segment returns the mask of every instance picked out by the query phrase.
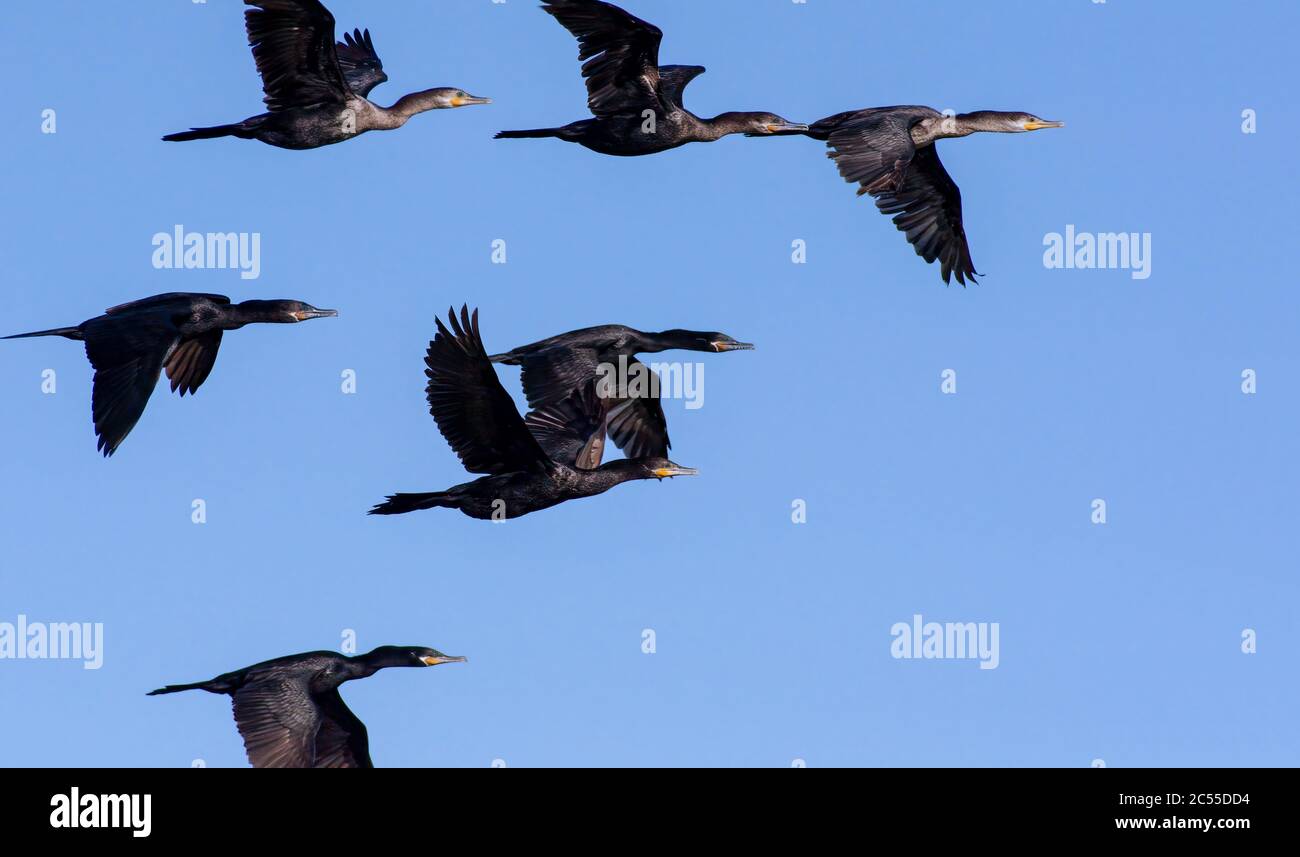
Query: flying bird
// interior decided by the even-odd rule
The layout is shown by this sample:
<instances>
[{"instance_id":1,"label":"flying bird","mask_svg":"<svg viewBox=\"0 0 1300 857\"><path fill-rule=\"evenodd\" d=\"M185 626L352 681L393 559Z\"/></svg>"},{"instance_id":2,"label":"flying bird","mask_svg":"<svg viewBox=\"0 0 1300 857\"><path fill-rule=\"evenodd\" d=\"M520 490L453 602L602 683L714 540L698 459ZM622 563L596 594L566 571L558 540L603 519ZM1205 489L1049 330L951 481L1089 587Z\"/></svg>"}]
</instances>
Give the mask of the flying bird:
<instances>
[{"instance_id":1,"label":"flying bird","mask_svg":"<svg viewBox=\"0 0 1300 857\"><path fill-rule=\"evenodd\" d=\"M591 458L591 445L604 442L607 414L606 403L597 396L593 382L532 421L545 427L534 435L501 384L482 343L476 310L472 317L464 306L458 320L454 311L449 311L449 327L437 319L437 333L426 355L427 401L440 431L470 473L487 475L441 492L395 494L369 512L373 515L392 515L433 508L454 508L475 519L496 520L515 518L571 500L598 495L626 481L694 475L698 472L657 456L617 460L592 468L581 464Z\"/></svg>"},{"instance_id":2,"label":"flying bird","mask_svg":"<svg viewBox=\"0 0 1300 857\"><path fill-rule=\"evenodd\" d=\"M193 684L171 685L149 692L150 696L197 690L231 696L235 720L253 768L373 768L365 724L345 705L338 688L345 682L372 676L379 670L392 667L425 667L467 660L463 657L451 657L429 647L383 646L361 656L347 656L325 650L277 658Z\"/></svg>"},{"instance_id":3,"label":"flying bird","mask_svg":"<svg viewBox=\"0 0 1300 857\"><path fill-rule=\"evenodd\" d=\"M92 414L100 452L110 458L140 419L162 373L165 369L173 392L194 394L212 373L224 332L255 323L296 323L316 318L337 316L337 310L322 310L295 300L252 300L233 305L226 296L194 293L167 293L112 307L104 314L76 326L2 337L12 339L57 336L84 342L88 358L95 370L92 397Z\"/></svg>"},{"instance_id":4,"label":"flying bird","mask_svg":"<svg viewBox=\"0 0 1300 857\"><path fill-rule=\"evenodd\" d=\"M601 382L598 392L605 401L608 434L628 457L667 457L671 445L658 392L657 375L635 358L637 354L661 352L674 349L718 353L753 349L753 344L740 342L723 333L676 329L659 332L644 332L621 325L605 325L571 331L490 357L493 362L522 367L521 378L530 409L554 408L594 380ZM637 389L637 378L653 377L653 382L644 390ZM527 419L531 428L539 417L531 412ZM630 383L611 386L611 376ZM600 458L585 461L590 467L600 464Z\"/></svg>"},{"instance_id":5,"label":"flying bird","mask_svg":"<svg viewBox=\"0 0 1300 857\"><path fill-rule=\"evenodd\" d=\"M232 124L201 128L164 136L162 140L176 142L227 137L258 140L276 147L300 151L343 142L371 130L392 130L402 127L412 117L425 111L491 103L489 98L473 96L458 88L436 88L408 94L387 108L367 100L370 90L388 79L368 30L345 34L345 42L335 43L335 17L317 0L246 0L245 22L250 44L263 85L268 112Z\"/></svg>"},{"instance_id":6,"label":"flying bird","mask_svg":"<svg viewBox=\"0 0 1300 857\"><path fill-rule=\"evenodd\" d=\"M701 66L658 65L662 30L603 0L545 0L541 7L578 39L588 94L588 105L595 118L556 128L499 132L497 139L556 138L608 155L631 156L653 154L694 142L711 142L738 132L758 136L807 130L807 126L793 123L769 112L728 112L711 119L702 119L683 107L683 92L689 83L706 70Z\"/></svg>"},{"instance_id":7,"label":"flying bird","mask_svg":"<svg viewBox=\"0 0 1300 857\"><path fill-rule=\"evenodd\" d=\"M961 285L980 276L973 263L964 226L960 190L940 161L935 142L940 139L964 137L977 132L1016 133L1063 127L1061 122L1043 120L1029 113L985 111L952 115L921 106L900 106L849 111L817 121L800 134L828 143L829 155L846 181L860 185L858 195L871 194L880 212L893 216L893 222L927 263L939 262L944 283L950 283L953 274Z\"/></svg>"}]
</instances>

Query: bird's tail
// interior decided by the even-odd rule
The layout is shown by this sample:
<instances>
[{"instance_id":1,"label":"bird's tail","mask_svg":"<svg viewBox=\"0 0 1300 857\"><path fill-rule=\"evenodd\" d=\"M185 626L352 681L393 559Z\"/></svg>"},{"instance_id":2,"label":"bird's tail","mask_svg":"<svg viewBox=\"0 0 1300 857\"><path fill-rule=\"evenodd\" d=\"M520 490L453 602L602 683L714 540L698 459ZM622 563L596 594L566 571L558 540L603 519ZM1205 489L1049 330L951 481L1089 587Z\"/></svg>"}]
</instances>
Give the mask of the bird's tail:
<instances>
[{"instance_id":1,"label":"bird's tail","mask_svg":"<svg viewBox=\"0 0 1300 857\"><path fill-rule=\"evenodd\" d=\"M147 694L151 696L168 694L197 689L207 690L210 683L205 681L191 684L169 685L152 691Z\"/></svg>"},{"instance_id":2,"label":"bird's tail","mask_svg":"<svg viewBox=\"0 0 1300 857\"><path fill-rule=\"evenodd\" d=\"M394 515L436 508L456 508L457 504L448 492L435 492L431 493L416 493L391 495L385 502L374 507L368 514L373 515Z\"/></svg>"},{"instance_id":3,"label":"bird's tail","mask_svg":"<svg viewBox=\"0 0 1300 857\"><path fill-rule=\"evenodd\" d=\"M224 125L202 128L197 128L164 136L162 140L172 142L179 142L235 136L244 139L251 139L254 135L253 129L242 123Z\"/></svg>"},{"instance_id":4,"label":"bird's tail","mask_svg":"<svg viewBox=\"0 0 1300 857\"><path fill-rule=\"evenodd\" d=\"M7 336L2 338L8 340L25 338L29 338L53 336L60 336L74 340L83 340L84 336L81 330L76 327L69 327Z\"/></svg>"},{"instance_id":5,"label":"bird's tail","mask_svg":"<svg viewBox=\"0 0 1300 857\"><path fill-rule=\"evenodd\" d=\"M517 139L540 138L558 137L562 129L556 128L551 128L547 129L515 130L498 132L493 139Z\"/></svg>"}]
</instances>

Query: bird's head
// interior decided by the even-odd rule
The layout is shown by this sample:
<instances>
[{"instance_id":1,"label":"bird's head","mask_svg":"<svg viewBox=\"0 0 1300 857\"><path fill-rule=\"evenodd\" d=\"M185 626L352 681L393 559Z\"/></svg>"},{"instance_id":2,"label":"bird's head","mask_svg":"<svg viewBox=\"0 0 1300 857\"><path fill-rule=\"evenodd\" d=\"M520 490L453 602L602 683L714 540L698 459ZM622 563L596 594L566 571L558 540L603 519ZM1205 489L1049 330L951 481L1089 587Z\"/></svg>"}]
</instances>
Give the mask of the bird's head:
<instances>
[{"instance_id":1,"label":"bird's head","mask_svg":"<svg viewBox=\"0 0 1300 857\"><path fill-rule=\"evenodd\" d=\"M978 111L963 115L979 130L1007 133L1020 133L1045 129L1065 127L1063 122L1045 120L1032 114L1021 112L987 111Z\"/></svg>"},{"instance_id":2,"label":"bird's head","mask_svg":"<svg viewBox=\"0 0 1300 857\"><path fill-rule=\"evenodd\" d=\"M490 98L474 96L461 89L444 87L432 89L419 93L430 105L427 109L450 109L476 105L483 105L492 103Z\"/></svg>"},{"instance_id":3,"label":"bird's head","mask_svg":"<svg viewBox=\"0 0 1300 857\"><path fill-rule=\"evenodd\" d=\"M709 346L709 350L719 353L741 350L753 350L755 346L751 343L741 342L725 334L719 332L705 333L705 339Z\"/></svg>"},{"instance_id":4,"label":"bird's head","mask_svg":"<svg viewBox=\"0 0 1300 857\"><path fill-rule=\"evenodd\" d=\"M426 667L449 663L467 662L466 657L450 656L429 647L409 646L380 646L363 657L375 666L390 667Z\"/></svg>"},{"instance_id":5,"label":"bird's head","mask_svg":"<svg viewBox=\"0 0 1300 857\"><path fill-rule=\"evenodd\" d=\"M646 457L648 458L636 459L636 463L644 474L643 478L652 478L660 480L681 476L691 476L698 475L698 470L679 465L665 458L657 457Z\"/></svg>"},{"instance_id":6,"label":"bird's head","mask_svg":"<svg viewBox=\"0 0 1300 857\"><path fill-rule=\"evenodd\" d=\"M741 350L753 350L755 346L751 343L741 342L724 333L713 331L672 330L663 332L662 337L670 347L694 351L720 353Z\"/></svg>"},{"instance_id":7,"label":"bird's head","mask_svg":"<svg viewBox=\"0 0 1300 857\"><path fill-rule=\"evenodd\" d=\"M738 114L743 117L743 132L749 137L799 134L809 130L809 125L791 122L776 114L761 112Z\"/></svg>"},{"instance_id":8,"label":"bird's head","mask_svg":"<svg viewBox=\"0 0 1300 857\"><path fill-rule=\"evenodd\" d=\"M336 317L338 314L337 310L327 309L318 309L306 303L295 300L251 300L240 303L240 309L250 316L259 320L272 323L297 323L315 318Z\"/></svg>"}]
</instances>

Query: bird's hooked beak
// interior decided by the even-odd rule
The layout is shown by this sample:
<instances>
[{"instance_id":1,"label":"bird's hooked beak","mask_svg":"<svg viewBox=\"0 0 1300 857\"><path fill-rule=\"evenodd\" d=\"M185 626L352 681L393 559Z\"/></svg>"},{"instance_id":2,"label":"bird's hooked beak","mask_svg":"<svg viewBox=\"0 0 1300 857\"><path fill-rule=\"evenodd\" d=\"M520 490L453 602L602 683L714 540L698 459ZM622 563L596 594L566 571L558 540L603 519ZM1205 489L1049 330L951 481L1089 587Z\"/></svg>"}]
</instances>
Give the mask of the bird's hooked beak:
<instances>
[{"instance_id":1,"label":"bird's hooked beak","mask_svg":"<svg viewBox=\"0 0 1300 857\"><path fill-rule=\"evenodd\" d=\"M334 317L338 317L338 311L330 309L310 309L293 312L291 315L299 322L317 318Z\"/></svg>"},{"instance_id":2,"label":"bird's hooked beak","mask_svg":"<svg viewBox=\"0 0 1300 857\"><path fill-rule=\"evenodd\" d=\"M654 476L658 479L670 478L678 476L691 476L698 475L699 471L697 469L678 466L676 465L670 467L658 468L653 471Z\"/></svg>"},{"instance_id":3,"label":"bird's hooked beak","mask_svg":"<svg viewBox=\"0 0 1300 857\"><path fill-rule=\"evenodd\" d=\"M484 105L492 103L492 99L487 97L467 96L463 98L457 97L451 99L452 106L456 108L474 105Z\"/></svg>"},{"instance_id":4,"label":"bird's hooked beak","mask_svg":"<svg viewBox=\"0 0 1300 857\"><path fill-rule=\"evenodd\" d=\"M754 350L755 346L751 343L747 343L731 341L715 341L710 344L716 352L720 353L738 350Z\"/></svg>"},{"instance_id":5,"label":"bird's hooked beak","mask_svg":"<svg viewBox=\"0 0 1300 857\"><path fill-rule=\"evenodd\" d=\"M809 130L809 125L800 123L781 122L769 124L766 127L767 132L771 134L780 134L804 132Z\"/></svg>"},{"instance_id":6,"label":"bird's hooked beak","mask_svg":"<svg viewBox=\"0 0 1300 857\"><path fill-rule=\"evenodd\" d=\"M435 666L450 663L462 663L467 662L467 658L462 656L447 656L430 656L422 657L421 660L426 666Z\"/></svg>"},{"instance_id":7,"label":"bird's hooked beak","mask_svg":"<svg viewBox=\"0 0 1300 857\"><path fill-rule=\"evenodd\" d=\"M1033 131L1042 129L1057 128L1064 127L1064 123L1057 121L1037 120L1026 122L1023 127L1025 131Z\"/></svg>"}]
</instances>

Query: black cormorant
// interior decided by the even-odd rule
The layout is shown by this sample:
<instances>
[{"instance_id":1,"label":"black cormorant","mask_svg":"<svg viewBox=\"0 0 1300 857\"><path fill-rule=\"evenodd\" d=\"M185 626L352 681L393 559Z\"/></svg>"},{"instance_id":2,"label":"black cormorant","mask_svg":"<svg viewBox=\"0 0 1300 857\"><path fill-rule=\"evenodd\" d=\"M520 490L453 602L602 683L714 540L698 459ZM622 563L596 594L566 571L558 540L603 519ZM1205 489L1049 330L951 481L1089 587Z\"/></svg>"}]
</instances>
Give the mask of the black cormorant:
<instances>
[{"instance_id":1,"label":"black cormorant","mask_svg":"<svg viewBox=\"0 0 1300 857\"><path fill-rule=\"evenodd\" d=\"M250 763L256 768L372 768L366 726L347 707L337 689L345 682L370 676L382 669L393 667L424 667L467 660L462 657L452 657L427 647L383 646L361 656L347 656L325 650L277 658L193 684L171 685L149 692L150 696L198 689L231 696L235 721L241 734Z\"/></svg>"},{"instance_id":2,"label":"black cormorant","mask_svg":"<svg viewBox=\"0 0 1300 857\"><path fill-rule=\"evenodd\" d=\"M892 221L926 262L940 261L942 279L948 284L953 274L961 285L977 276L964 230L960 190L941 163L934 142L940 139L963 137L978 132L1014 133L1062 127L1063 123L1044 120L1027 113L988 111L951 115L920 106L900 106L845 112L815 122L802 134L828 143L829 153L846 182L860 184L859 195L872 194L881 213L894 216Z\"/></svg>"},{"instance_id":3,"label":"black cormorant","mask_svg":"<svg viewBox=\"0 0 1300 857\"><path fill-rule=\"evenodd\" d=\"M756 136L807 130L806 125L792 123L776 115L763 112L728 112L712 119L701 119L682 106L685 87L706 69L698 66L659 66L659 52L662 30L603 0L545 0L542 7L577 38L589 96L588 105L595 117L557 128L500 132L496 138L555 138L579 144L600 153L621 156L649 155L694 142L712 142L730 134L745 133Z\"/></svg>"},{"instance_id":4,"label":"black cormorant","mask_svg":"<svg viewBox=\"0 0 1300 857\"><path fill-rule=\"evenodd\" d=\"M651 334L620 325L605 325L576 330L492 356L491 361L522 367L521 378L530 408L538 409L556 406L593 378L614 376L635 382L636 376L650 377L653 383L644 395L634 395L631 386L611 388L607 381L598 392L607 400L609 436L629 458L650 456L666 457L671 446L654 373L634 357L640 353L655 353L675 349L704 352L723 352L753 349L754 345L738 341L723 333L675 329ZM535 418L529 414L530 426Z\"/></svg>"},{"instance_id":5,"label":"black cormorant","mask_svg":"<svg viewBox=\"0 0 1300 857\"><path fill-rule=\"evenodd\" d=\"M310 149L341 142L372 130L391 130L402 127L412 116L431 110L490 103L490 99L472 96L457 88L435 88L403 96L389 109L372 103L367 97L372 88L388 79L368 31L345 35L345 42L335 43L335 18L318 0L246 0L246 28L259 74L262 78L267 112L233 124L195 129L162 137L167 141L186 141L230 136L256 140L285 149Z\"/></svg>"},{"instance_id":6,"label":"black cormorant","mask_svg":"<svg viewBox=\"0 0 1300 857\"><path fill-rule=\"evenodd\" d=\"M56 336L85 342L87 355L95 370L92 398L92 413L100 452L111 457L140 418L164 368L173 392L194 394L211 374L224 332L255 323L295 323L316 318L337 316L337 310L321 310L295 300L252 300L233 305L226 296L209 294L167 293L116 306L78 326L3 337L9 339Z\"/></svg>"},{"instance_id":7,"label":"black cormorant","mask_svg":"<svg viewBox=\"0 0 1300 857\"><path fill-rule=\"evenodd\" d=\"M476 310L472 317L464 306L458 320L454 311L449 313L450 330L437 320L438 331L426 354L427 399L438 428L469 472L488 475L441 492L392 495L369 514L392 515L433 508L456 508L471 517L487 520L515 518L571 500L601 494L619 484L633 480L695 475L695 470L679 466L661 456L616 460L591 469L580 465L589 455L581 452L604 439L606 414L604 403L594 394L595 383L584 386L540 420L548 428L534 435L501 384L481 341Z\"/></svg>"}]
</instances>

